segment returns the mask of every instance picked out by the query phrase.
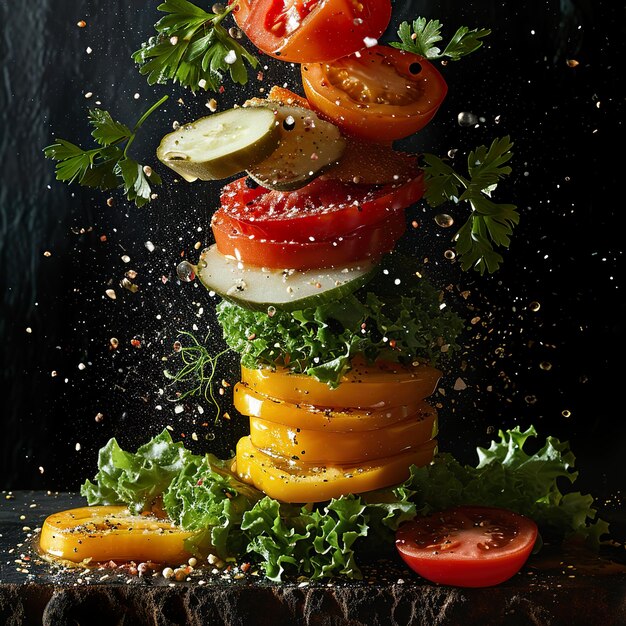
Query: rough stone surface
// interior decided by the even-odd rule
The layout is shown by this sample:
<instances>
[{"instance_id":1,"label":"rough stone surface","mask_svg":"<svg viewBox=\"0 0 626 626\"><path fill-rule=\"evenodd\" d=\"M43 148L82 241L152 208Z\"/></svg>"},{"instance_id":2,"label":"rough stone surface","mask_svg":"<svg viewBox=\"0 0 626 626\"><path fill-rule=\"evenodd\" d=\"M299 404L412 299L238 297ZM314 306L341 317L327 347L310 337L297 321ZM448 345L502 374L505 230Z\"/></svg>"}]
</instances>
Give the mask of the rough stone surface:
<instances>
[{"instance_id":1,"label":"rough stone surface","mask_svg":"<svg viewBox=\"0 0 626 626\"><path fill-rule=\"evenodd\" d=\"M52 511L83 504L74 495L60 494L52 497L38 492L17 492L11 500L0 501L0 626L200 626L224 624L230 626L446 626L450 625L571 626L626 626L626 557L623 546L614 554L623 555L616 561L583 558L579 555L546 552L545 558L531 560L530 565L504 584L487 589L458 589L427 584L399 563L384 561L364 567L364 581L289 582L278 585L252 575L237 579L197 569L187 581L173 583L160 575L140 577L116 570L63 568L43 561L36 552L36 529Z\"/></svg>"}]
</instances>

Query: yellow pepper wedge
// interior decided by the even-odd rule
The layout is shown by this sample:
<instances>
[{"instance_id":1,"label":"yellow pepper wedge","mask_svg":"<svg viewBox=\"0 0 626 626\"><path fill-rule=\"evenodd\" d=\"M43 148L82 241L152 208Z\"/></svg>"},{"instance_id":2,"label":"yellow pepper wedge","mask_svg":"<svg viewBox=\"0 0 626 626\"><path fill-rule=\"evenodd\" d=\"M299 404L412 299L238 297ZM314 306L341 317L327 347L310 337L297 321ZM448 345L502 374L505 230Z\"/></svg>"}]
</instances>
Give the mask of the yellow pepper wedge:
<instances>
[{"instance_id":1,"label":"yellow pepper wedge","mask_svg":"<svg viewBox=\"0 0 626 626\"><path fill-rule=\"evenodd\" d=\"M437 441L433 439L418 447L401 453L397 455L359 464L332 465L309 464L270 456L255 448L249 436L240 439L236 448L236 457L232 469L240 479L253 485L270 497L289 503L304 503L325 501L349 493L357 494L398 484L409 478L411 465L423 466L431 462L437 448Z\"/></svg>"},{"instance_id":2,"label":"yellow pepper wedge","mask_svg":"<svg viewBox=\"0 0 626 626\"><path fill-rule=\"evenodd\" d=\"M267 368L251 369L241 366L241 381L255 392L295 404L306 404L321 407L362 408L397 406L408 405L424 399L433 393L442 374L441 370L425 365L421 365L405 367L396 363L380 362L370 365L353 362L353 368L343 376L338 386L334 388L307 375L295 374L284 368L271 369Z\"/></svg>"},{"instance_id":3,"label":"yellow pepper wedge","mask_svg":"<svg viewBox=\"0 0 626 626\"><path fill-rule=\"evenodd\" d=\"M85 561L97 563L110 561L123 562L133 561L140 562L150 561L159 563L176 564L184 564L191 555L184 549L183 542L194 533L190 531L184 531L168 520L146 515L132 515L125 506L86 506L67 510L55 513L47 517L42 527L39 542L40 549L43 553L62 559L78 563Z\"/></svg>"},{"instance_id":4,"label":"yellow pepper wedge","mask_svg":"<svg viewBox=\"0 0 626 626\"><path fill-rule=\"evenodd\" d=\"M424 409L406 419L376 430L344 432L333 432L295 428L271 422L250 416L250 435L252 444L257 448L273 456L280 456L290 459L297 459L310 463L337 463L342 464L363 462L399 454L409 448L414 448L434 438L437 433L437 412L424 403Z\"/></svg>"},{"instance_id":5,"label":"yellow pepper wedge","mask_svg":"<svg viewBox=\"0 0 626 626\"><path fill-rule=\"evenodd\" d=\"M321 408L305 404L296 404L258 393L242 383L237 383L234 388L233 397L234 406L242 414L289 427L332 432L352 432L369 431L383 428L416 414L433 410L426 402L420 401L407 405L392 406L374 409L342 408Z\"/></svg>"}]
</instances>

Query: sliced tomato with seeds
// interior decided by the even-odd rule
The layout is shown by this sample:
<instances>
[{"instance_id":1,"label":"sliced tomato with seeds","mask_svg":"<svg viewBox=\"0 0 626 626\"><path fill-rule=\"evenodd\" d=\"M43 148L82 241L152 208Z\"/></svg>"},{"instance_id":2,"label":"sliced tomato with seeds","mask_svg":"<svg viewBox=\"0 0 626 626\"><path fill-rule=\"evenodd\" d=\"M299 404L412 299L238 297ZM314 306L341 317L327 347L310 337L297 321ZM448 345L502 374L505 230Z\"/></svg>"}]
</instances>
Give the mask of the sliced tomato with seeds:
<instances>
[{"instance_id":1,"label":"sliced tomato with seeds","mask_svg":"<svg viewBox=\"0 0 626 626\"><path fill-rule=\"evenodd\" d=\"M347 235L321 241L312 240L306 243L296 241L263 239L241 233L225 215L222 208L213 215L211 225L218 250L221 254L235 258L245 264L267 268L305 270L309 269L344 266L360 260L378 261L385 253L392 251L396 243L406 229L404 214L400 212L391 215L382 222L359 227Z\"/></svg>"},{"instance_id":2,"label":"sliced tomato with seeds","mask_svg":"<svg viewBox=\"0 0 626 626\"><path fill-rule=\"evenodd\" d=\"M347 134L372 141L389 142L410 136L424 127L434 116L447 94L447 84L437 68L424 57L387 46L374 46L356 54L326 63L304 64L301 69L303 86L307 99L313 108L340 127Z\"/></svg>"},{"instance_id":3,"label":"sliced tomato with seeds","mask_svg":"<svg viewBox=\"0 0 626 626\"><path fill-rule=\"evenodd\" d=\"M234 12L235 21L254 45L262 52L285 61L300 63L332 60L351 54L365 48L367 39L377 39L387 29L391 16L391 0L240 0Z\"/></svg>"},{"instance_id":4,"label":"sliced tomato with seeds","mask_svg":"<svg viewBox=\"0 0 626 626\"><path fill-rule=\"evenodd\" d=\"M396 547L401 557L411 569L428 580L440 584L464 587L485 587L500 584L515 575L523 566L532 552L538 533L535 522L526 517L505 509L479 506L461 506L403 523L396 532Z\"/></svg>"},{"instance_id":5,"label":"sliced tomato with seeds","mask_svg":"<svg viewBox=\"0 0 626 626\"><path fill-rule=\"evenodd\" d=\"M358 228L380 223L388 219L393 230L393 216L421 199L424 191L423 173L414 168L414 177L405 181L378 186L347 183L331 178L318 178L302 188L291 192L268 191L262 188L250 189L245 178L237 179L223 188L218 228L227 229L233 234L260 239L309 243L349 236Z\"/></svg>"}]
</instances>

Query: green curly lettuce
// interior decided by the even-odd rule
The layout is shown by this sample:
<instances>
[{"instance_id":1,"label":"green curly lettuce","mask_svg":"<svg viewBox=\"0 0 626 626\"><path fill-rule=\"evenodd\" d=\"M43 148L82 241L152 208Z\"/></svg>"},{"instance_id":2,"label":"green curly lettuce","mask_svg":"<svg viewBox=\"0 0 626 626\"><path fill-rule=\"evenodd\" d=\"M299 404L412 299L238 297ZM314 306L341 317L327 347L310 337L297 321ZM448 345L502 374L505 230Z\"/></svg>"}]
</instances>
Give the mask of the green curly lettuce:
<instances>
[{"instance_id":1,"label":"green curly lettuce","mask_svg":"<svg viewBox=\"0 0 626 626\"><path fill-rule=\"evenodd\" d=\"M241 356L241 364L248 368L283 366L296 373L304 373L335 387L344 373L349 369L351 358L360 353L371 361L379 358L408 365L417 360L434 365L444 356L453 353L458 347L456 339L463 329L463 321L456 313L442 306L442 294L416 270L417 265L394 254L378 266L377 275L365 286L352 294L316 307L288 312L277 310L271 315L263 311L252 311L225 300L217 306L217 315L226 343Z\"/></svg>"}]
</instances>

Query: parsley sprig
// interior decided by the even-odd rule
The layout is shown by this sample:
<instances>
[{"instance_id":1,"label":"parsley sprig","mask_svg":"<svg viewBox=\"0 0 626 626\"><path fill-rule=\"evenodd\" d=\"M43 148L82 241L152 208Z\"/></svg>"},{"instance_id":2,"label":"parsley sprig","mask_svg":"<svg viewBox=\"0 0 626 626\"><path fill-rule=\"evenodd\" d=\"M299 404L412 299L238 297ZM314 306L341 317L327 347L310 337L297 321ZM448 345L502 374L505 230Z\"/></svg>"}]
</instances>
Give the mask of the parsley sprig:
<instances>
[{"instance_id":1,"label":"parsley sprig","mask_svg":"<svg viewBox=\"0 0 626 626\"><path fill-rule=\"evenodd\" d=\"M494 245L508 248L513 228L519 221L519 215L514 204L499 204L491 200L491 196L501 178L511 173L511 168L506 164L512 157L511 149L513 145L508 136L494 140L488 149L484 144L468 154L468 178L461 175L442 159L432 154L423 154L426 187L425 198L431 207L435 208L450 200L456 204L468 202L472 210L470 216L464 225L455 233L456 251L463 270L474 269L482 274L496 272L504 258L494 249Z\"/></svg>"},{"instance_id":2,"label":"parsley sprig","mask_svg":"<svg viewBox=\"0 0 626 626\"><path fill-rule=\"evenodd\" d=\"M132 129L124 124L114 120L108 111L100 109L90 109L88 114L90 123L93 128L91 135L99 146L86 150L64 139L56 139L54 143L44 148L44 153L47 158L58 161L55 169L57 180L70 184L76 182L83 186L107 190L122 187L127 199L134 202L139 208L152 199L152 186L162 184L160 176L148 167L144 167L128 155L128 151L134 140L138 131L145 121L168 97L164 96L144 113Z\"/></svg>"},{"instance_id":3,"label":"parsley sprig","mask_svg":"<svg viewBox=\"0 0 626 626\"><path fill-rule=\"evenodd\" d=\"M429 59L439 59L447 57L451 60L458 60L483 46L481 39L492 32L488 29L470 29L464 26L459 28L442 51L437 45L442 39L441 32L442 24L437 20L427 20L420 16L411 24L405 21L399 26L398 33L401 42L391 42L391 46L409 52L418 54Z\"/></svg>"},{"instance_id":4,"label":"parsley sprig","mask_svg":"<svg viewBox=\"0 0 626 626\"><path fill-rule=\"evenodd\" d=\"M228 72L234 82L243 85L248 82L248 72L246 62L254 69L258 64L258 60L230 35L221 23L236 7L237 2L232 2L220 13L216 14L207 12L186 0L167 0L158 6L158 10L168 14L159 20L155 26L158 34L142 44L141 48L133 53L132 58L140 67L140 73L147 76L148 84L164 83L170 80L189 88L194 92L199 88L214 91L220 87L224 72Z\"/></svg>"}]
</instances>

